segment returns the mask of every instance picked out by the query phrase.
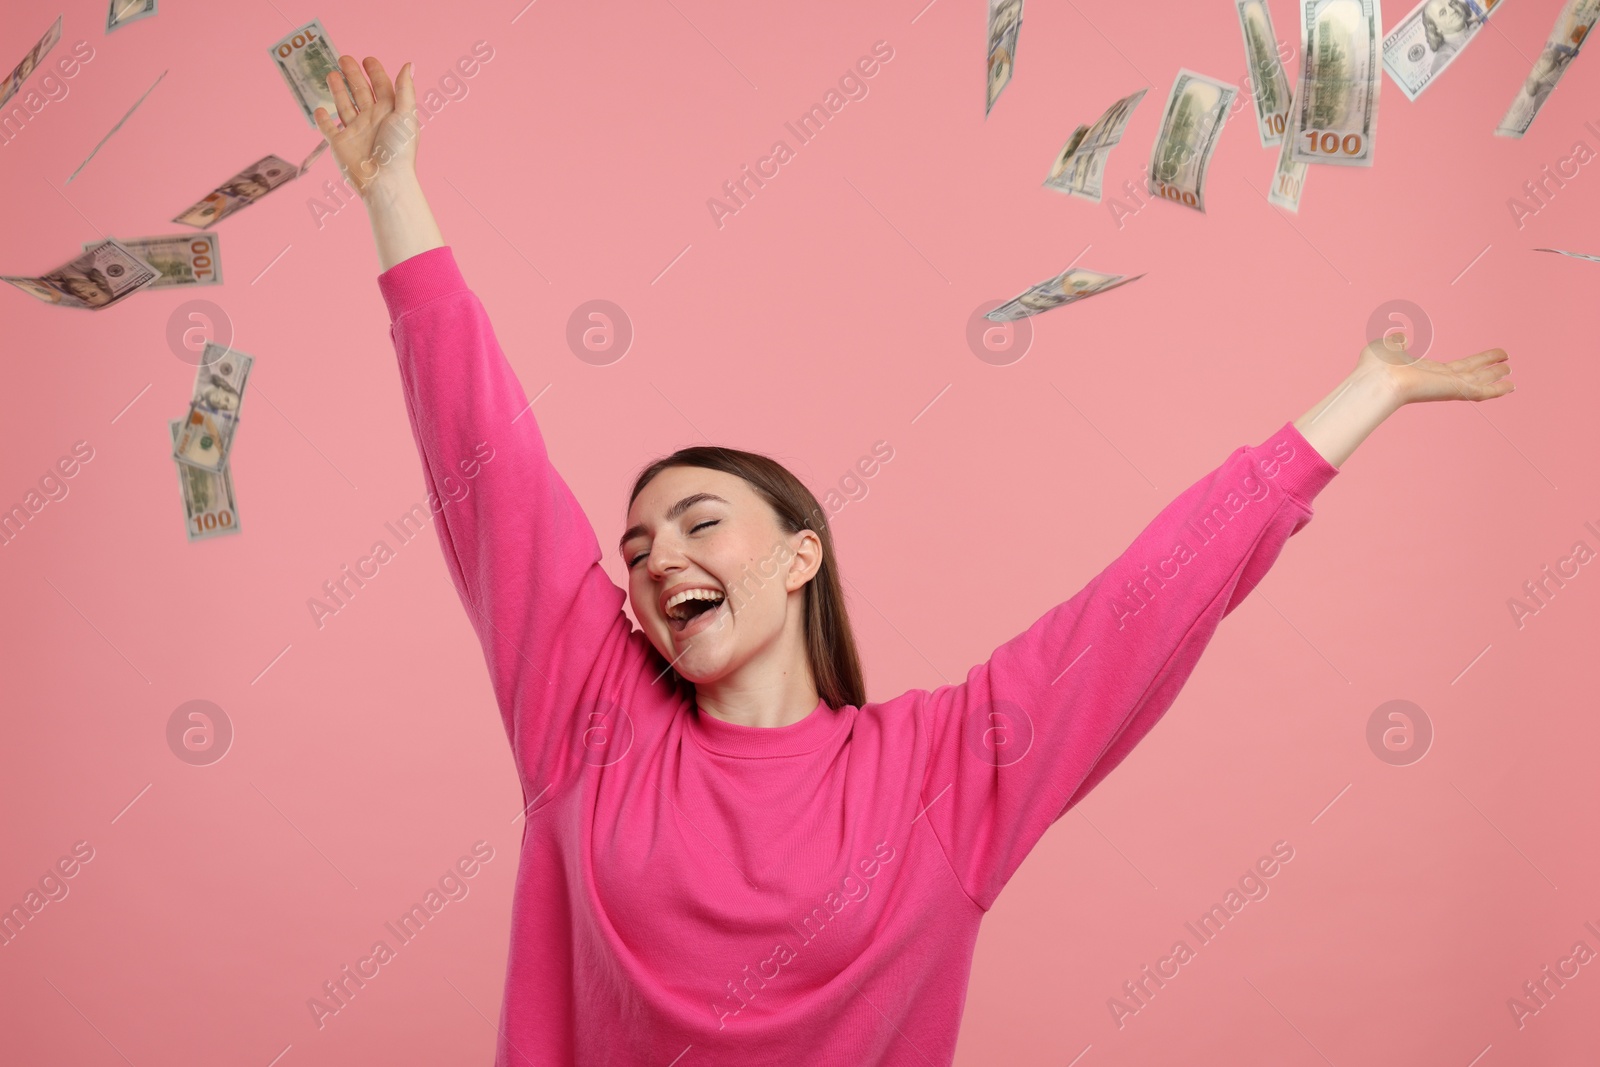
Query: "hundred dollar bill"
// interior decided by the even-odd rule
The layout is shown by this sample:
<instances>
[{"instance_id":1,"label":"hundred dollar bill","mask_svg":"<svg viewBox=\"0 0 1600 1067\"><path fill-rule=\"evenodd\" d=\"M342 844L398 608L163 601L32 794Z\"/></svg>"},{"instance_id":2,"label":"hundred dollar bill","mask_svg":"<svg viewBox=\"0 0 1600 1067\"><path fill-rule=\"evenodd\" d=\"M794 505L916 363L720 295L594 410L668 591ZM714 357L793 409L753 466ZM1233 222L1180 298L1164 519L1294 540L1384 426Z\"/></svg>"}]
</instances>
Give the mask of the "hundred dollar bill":
<instances>
[{"instance_id":1,"label":"hundred dollar bill","mask_svg":"<svg viewBox=\"0 0 1600 1067\"><path fill-rule=\"evenodd\" d=\"M298 169L295 178L303 176L313 163L329 146L328 141L324 138L306 157Z\"/></svg>"},{"instance_id":2,"label":"hundred dollar bill","mask_svg":"<svg viewBox=\"0 0 1600 1067\"><path fill-rule=\"evenodd\" d=\"M218 473L176 462L185 511L187 539L192 542L240 532L229 467L225 463ZM184 419L169 420L169 430L175 448Z\"/></svg>"},{"instance_id":3,"label":"hundred dollar bill","mask_svg":"<svg viewBox=\"0 0 1600 1067\"><path fill-rule=\"evenodd\" d=\"M1204 187L1206 170L1238 90L1235 86L1180 68L1167 101L1149 164L1148 187L1150 192L1164 199L1204 212Z\"/></svg>"},{"instance_id":4,"label":"hundred dollar bill","mask_svg":"<svg viewBox=\"0 0 1600 1067\"><path fill-rule=\"evenodd\" d=\"M0 83L0 106L4 105L20 88L37 67L39 63L60 39L63 16L59 15L44 35Z\"/></svg>"},{"instance_id":5,"label":"hundred dollar bill","mask_svg":"<svg viewBox=\"0 0 1600 1067\"><path fill-rule=\"evenodd\" d=\"M1600 14L1600 0L1568 0L1561 12L1539 58L1494 132L1498 136L1521 139L1578 52Z\"/></svg>"},{"instance_id":6,"label":"hundred dollar bill","mask_svg":"<svg viewBox=\"0 0 1600 1067\"><path fill-rule=\"evenodd\" d=\"M1305 45L1299 82L1300 93L1291 125L1294 131L1293 158L1295 162L1372 166L1380 77L1381 14L1378 0L1300 0L1301 38Z\"/></svg>"},{"instance_id":7,"label":"hundred dollar bill","mask_svg":"<svg viewBox=\"0 0 1600 1067\"><path fill-rule=\"evenodd\" d=\"M238 413L253 359L244 353L207 341L194 384L190 408L174 446L174 457L178 462L213 472L220 472L226 463L238 419Z\"/></svg>"},{"instance_id":8,"label":"hundred dollar bill","mask_svg":"<svg viewBox=\"0 0 1600 1067\"><path fill-rule=\"evenodd\" d=\"M1549 248L1536 248L1532 250L1555 253L1570 257L1600 262L1600 256L1555 249Z\"/></svg>"},{"instance_id":9,"label":"hundred dollar bill","mask_svg":"<svg viewBox=\"0 0 1600 1067\"><path fill-rule=\"evenodd\" d=\"M331 118L337 120L338 114L334 98L326 83L328 73L339 71L339 54L328 39L319 18L301 27L271 45L269 52L293 94L309 126L316 128L314 113L317 107L324 107Z\"/></svg>"},{"instance_id":10,"label":"hundred dollar bill","mask_svg":"<svg viewBox=\"0 0 1600 1067\"><path fill-rule=\"evenodd\" d=\"M205 286L221 284L223 280L219 254L219 235L206 233L195 235L181 234L152 237L119 239L121 244L132 251L159 272L159 276L148 288L155 289L178 286ZM95 242L85 242L84 249L91 247Z\"/></svg>"},{"instance_id":11,"label":"hundred dollar bill","mask_svg":"<svg viewBox=\"0 0 1600 1067\"><path fill-rule=\"evenodd\" d=\"M1109 290L1143 277L1143 273L1129 277L1098 272L1080 268L1070 268L1061 274L1031 286L1018 296L986 313L985 318L994 321L1012 321L1038 314Z\"/></svg>"},{"instance_id":12,"label":"hundred dollar bill","mask_svg":"<svg viewBox=\"0 0 1600 1067\"><path fill-rule=\"evenodd\" d=\"M1297 213L1300 199L1309 166L1302 162L1295 162L1292 157L1292 139L1286 137L1281 140L1276 169L1268 196L1269 202ZM1292 98L1291 114L1299 95L1297 86Z\"/></svg>"},{"instance_id":13,"label":"hundred dollar bill","mask_svg":"<svg viewBox=\"0 0 1600 1067\"><path fill-rule=\"evenodd\" d=\"M1058 156L1043 185L1058 191L1098 202L1102 200L1102 178L1110 150L1121 138L1134 110L1148 90L1142 89L1117 101L1100 116L1093 125L1079 125Z\"/></svg>"},{"instance_id":14,"label":"hundred dollar bill","mask_svg":"<svg viewBox=\"0 0 1600 1067\"><path fill-rule=\"evenodd\" d=\"M988 25L986 118L1003 90L1012 78L1024 0L988 0Z\"/></svg>"},{"instance_id":15,"label":"hundred dollar bill","mask_svg":"<svg viewBox=\"0 0 1600 1067\"><path fill-rule=\"evenodd\" d=\"M88 247L75 259L39 277L0 276L5 281L45 302L65 307L101 310L144 288L151 287L159 277L157 269L118 241L109 238Z\"/></svg>"},{"instance_id":16,"label":"hundred dollar bill","mask_svg":"<svg viewBox=\"0 0 1600 1067\"><path fill-rule=\"evenodd\" d=\"M273 155L269 155L252 164L229 179L198 202L170 221L205 229L222 219L252 204L273 190L298 176L295 165Z\"/></svg>"},{"instance_id":17,"label":"hundred dollar bill","mask_svg":"<svg viewBox=\"0 0 1600 1067\"><path fill-rule=\"evenodd\" d=\"M1498 5L1499 0L1422 0L1384 37L1382 47L1383 65L1393 80L1409 100L1415 100L1460 53L1486 23L1488 17Z\"/></svg>"},{"instance_id":18,"label":"hundred dollar bill","mask_svg":"<svg viewBox=\"0 0 1600 1067\"><path fill-rule=\"evenodd\" d=\"M1253 96L1258 123L1258 133L1262 147L1276 146L1283 141L1289 111L1291 95L1286 75L1277 48L1269 11L1265 0L1236 0L1236 7L1243 35Z\"/></svg>"},{"instance_id":19,"label":"hundred dollar bill","mask_svg":"<svg viewBox=\"0 0 1600 1067\"><path fill-rule=\"evenodd\" d=\"M157 14L157 0L110 0L105 33L109 33L126 24Z\"/></svg>"}]
</instances>

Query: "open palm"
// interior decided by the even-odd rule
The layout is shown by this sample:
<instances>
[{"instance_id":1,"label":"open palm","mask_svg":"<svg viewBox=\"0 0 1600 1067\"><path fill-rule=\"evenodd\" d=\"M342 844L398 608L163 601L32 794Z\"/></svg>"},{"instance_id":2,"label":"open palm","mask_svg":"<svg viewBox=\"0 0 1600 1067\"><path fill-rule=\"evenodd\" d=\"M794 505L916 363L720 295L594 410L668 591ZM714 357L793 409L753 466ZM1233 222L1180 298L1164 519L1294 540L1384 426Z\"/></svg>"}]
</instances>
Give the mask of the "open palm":
<instances>
[{"instance_id":1,"label":"open palm","mask_svg":"<svg viewBox=\"0 0 1600 1067\"><path fill-rule=\"evenodd\" d=\"M1493 348L1453 361L1444 363L1408 354L1405 334L1396 333L1369 343L1358 356L1358 369L1370 369L1385 376L1391 382L1401 403L1411 403L1444 400L1464 400L1479 401L1496 398L1514 391L1514 386L1507 377L1510 373L1508 355L1503 349Z\"/></svg>"},{"instance_id":2,"label":"open palm","mask_svg":"<svg viewBox=\"0 0 1600 1067\"><path fill-rule=\"evenodd\" d=\"M362 65L352 55L339 56L340 78L330 71L327 81L333 96L341 125L335 126L325 107L317 107L312 117L330 145L344 175L364 199L390 175L409 177L414 174L418 123L414 113L415 105L411 63L406 63L400 70L397 85L392 84L380 61L369 56Z\"/></svg>"}]
</instances>

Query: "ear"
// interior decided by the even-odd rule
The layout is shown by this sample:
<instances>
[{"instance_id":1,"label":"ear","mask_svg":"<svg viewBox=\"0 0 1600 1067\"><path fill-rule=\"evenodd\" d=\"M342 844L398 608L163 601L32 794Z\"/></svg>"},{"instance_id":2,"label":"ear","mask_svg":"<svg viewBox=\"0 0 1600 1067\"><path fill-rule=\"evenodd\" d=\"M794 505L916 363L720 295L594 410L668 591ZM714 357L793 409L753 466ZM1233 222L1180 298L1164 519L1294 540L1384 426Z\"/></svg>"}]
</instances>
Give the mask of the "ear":
<instances>
[{"instance_id":1,"label":"ear","mask_svg":"<svg viewBox=\"0 0 1600 1067\"><path fill-rule=\"evenodd\" d=\"M823 559L823 547L819 535L808 528L790 536L791 555L785 578L786 591L792 592L801 588L816 576Z\"/></svg>"}]
</instances>

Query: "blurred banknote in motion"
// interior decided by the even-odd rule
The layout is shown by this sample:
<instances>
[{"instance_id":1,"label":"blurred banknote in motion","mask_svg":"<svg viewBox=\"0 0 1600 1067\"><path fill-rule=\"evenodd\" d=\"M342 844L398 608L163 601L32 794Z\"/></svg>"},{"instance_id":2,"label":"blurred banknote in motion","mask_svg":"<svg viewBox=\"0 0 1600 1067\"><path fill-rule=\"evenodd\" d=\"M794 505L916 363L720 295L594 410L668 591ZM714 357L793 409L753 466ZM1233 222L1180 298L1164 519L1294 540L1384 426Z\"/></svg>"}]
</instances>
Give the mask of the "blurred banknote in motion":
<instances>
[{"instance_id":1,"label":"blurred banknote in motion","mask_svg":"<svg viewBox=\"0 0 1600 1067\"><path fill-rule=\"evenodd\" d=\"M1384 67L1407 98L1414 101L1459 54L1484 26L1490 13L1498 6L1499 0L1421 0L1382 41L1382 59Z\"/></svg>"},{"instance_id":2,"label":"blurred banknote in motion","mask_svg":"<svg viewBox=\"0 0 1600 1067\"><path fill-rule=\"evenodd\" d=\"M119 243L133 252L156 270L160 276L147 288L154 289L178 286L204 286L221 284L223 280L219 254L219 235L203 233L198 235L181 234L152 237L119 239ZM92 246L92 241L84 244L85 251Z\"/></svg>"},{"instance_id":3,"label":"blurred banknote in motion","mask_svg":"<svg viewBox=\"0 0 1600 1067\"><path fill-rule=\"evenodd\" d=\"M1002 91L1012 78L1023 5L1022 0L989 0L988 12L987 85L985 118L989 114Z\"/></svg>"},{"instance_id":4,"label":"blurred banknote in motion","mask_svg":"<svg viewBox=\"0 0 1600 1067\"><path fill-rule=\"evenodd\" d=\"M126 24L157 14L157 0L110 0L105 32L109 33Z\"/></svg>"},{"instance_id":5,"label":"blurred banknote in motion","mask_svg":"<svg viewBox=\"0 0 1600 1067\"><path fill-rule=\"evenodd\" d=\"M1600 262L1600 256L1549 248L1535 248L1534 250L1554 253L1574 258L1578 258L1596 262Z\"/></svg>"},{"instance_id":6,"label":"blurred banknote in motion","mask_svg":"<svg viewBox=\"0 0 1600 1067\"><path fill-rule=\"evenodd\" d=\"M144 288L153 286L160 276L158 270L115 239L108 238L87 248L75 259L41 276L0 276L5 281L45 302L64 307L101 310Z\"/></svg>"},{"instance_id":7,"label":"blurred banknote in motion","mask_svg":"<svg viewBox=\"0 0 1600 1067\"><path fill-rule=\"evenodd\" d=\"M317 107L324 107L332 120L338 121L338 113L334 98L326 83L328 73L339 71L338 60L339 54L329 41L320 20L313 20L273 44L269 51L309 125L316 129L314 114Z\"/></svg>"},{"instance_id":8,"label":"blurred banknote in motion","mask_svg":"<svg viewBox=\"0 0 1600 1067\"><path fill-rule=\"evenodd\" d=\"M38 64L60 39L63 16L59 15L44 35L0 83L0 105L4 105L18 90L38 66Z\"/></svg>"},{"instance_id":9,"label":"blurred banknote in motion","mask_svg":"<svg viewBox=\"0 0 1600 1067\"><path fill-rule=\"evenodd\" d=\"M1258 133L1262 148L1277 145L1283 140L1291 101L1288 81L1277 48L1269 12L1265 0L1236 0L1236 10L1241 24L1258 124Z\"/></svg>"},{"instance_id":10,"label":"blurred banknote in motion","mask_svg":"<svg viewBox=\"0 0 1600 1067\"><path fill-rule=\"evenodd\" d=\"M1102 179L1110 149L1120 140L1132 113L1147 91L1142 89L1118 100L1099 117L1093 125L1080 125L1066 143L1043 184L1049 188L1097 202L1102 200Z\"/></svg>"},{"instance_id":11,"label":"blurred banknote in motion","mask_svg":"<svg viewBox=\"0 0 1600 1067\"><path fill-rule=\"evenodd\" d=\"M1301 38L1304 46L1298 98L1292 124L1294 136L1292 159L1296 162L1372 166L1376 118L1381 74L1381 16L1378 0L1301 0Z\"/></svg>"},{"instance_id":12,"label":"blurred banknote in motion","mask_svg":"<svg viewBox=\"0 0 1600 1067\"><path fill-rule=\"evenodd\" d=\"M1292 139L1285 137L1279 147L1277 165L1268 196L1269 202L1297 213L1302 192L1309 165L1292 159ZM1292 98L1291 109L1292 113L1299 94L1297 86Z\"/></svg>"},{"instance_id":13,"label":"blurred banknote in motion","mask_svg":"<svg viewBox=\"0 0 1600 1067\"><path fill-rule=\"evenodd\" d=\"M1206 170L1238 90L1233 86L1186 69L1180 69L1170 91L1150 160L1148 180L1149 191L1161 198L1203 212Z\"/></svg>"},{"instance_id":14,"label":"blurred banknote in motion","mask_svg":"<svg viewBox=\"0 0 1600 1067\"><path fill-rule=\"evenodd\" d=\"M219 220L239 211L260 199L273 190L298 176L296 166L272 154L251 165L229 179L199 201L175 217L171 221L204 229L208 228Z\"/></svg>"},{"instance_id":15,"label":"blurred banknote in motion","mask_svg":"<svg viewBox=\"0 0 1600 1067\"><path fill-rule=\"evenodd\" d=\"M1129 277L1098 272L1080 268L1069 268L1061 274L1034 285L1016 297L986 313L985 318L999 322L1014 321L1105 292L1144 276L1140 274Z\"/></svg>"},{"instance_id":16,"label":"blurred banknote in motion","mask_svg":"<svg viewBox=\"0 0 1600 1067\"><path fill-rule=\"evenodd\" d=\"M230 470L226 462L218 473L175 462L179 478L181 495L185 510L187 539L192 542L240 532L240 526L235 504ZM175 449L184 419L169 420L169 429Z\"/></svg>"},{"instance_id":17,"label":"blurred banknote in motion","mask_svg":"<svg viewBox=\"0 0 1600 1067\"><path fill-rule=\"evenodd\" d=\"M1574 58L1600 15L1600 0L1568 0L1560 14L1539 58L1494 132L1498 136L1521 139Z\"/></svg>"},{"instance_id":18,"label":"blurred banknote in motion","mask_svg":"<svg viewBox=\"0 0 1600 1067\"><path fill-rule=\"evenodd\" d=\"M181 463L219 474L226 462L253 358L247 354L207 341L197 370L189 413L184 420L174 447L174 458Z\"/></svg>"}]
</instances>

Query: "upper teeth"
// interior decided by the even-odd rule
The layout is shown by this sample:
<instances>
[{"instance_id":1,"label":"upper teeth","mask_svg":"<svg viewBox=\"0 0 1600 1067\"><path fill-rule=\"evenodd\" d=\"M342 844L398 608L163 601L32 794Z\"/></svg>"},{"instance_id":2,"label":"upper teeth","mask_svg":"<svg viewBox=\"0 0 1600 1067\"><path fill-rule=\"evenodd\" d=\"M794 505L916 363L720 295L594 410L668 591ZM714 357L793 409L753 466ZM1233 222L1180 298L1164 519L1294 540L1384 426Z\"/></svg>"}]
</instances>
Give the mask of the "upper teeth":
<instances>
[{"instance_id":1,"label":"upper teeth","mask_svg":"<svg viewBox=\"0 0 1600 1067\"><path fill-rule=\"evenodd\" d=\"M724 598L720 592L708 589L688 589L674 595L666 602L665 609L668 614L673 614L675 609L680 605L689 600L720 600Z\"/></svg>"}]
</instances>

